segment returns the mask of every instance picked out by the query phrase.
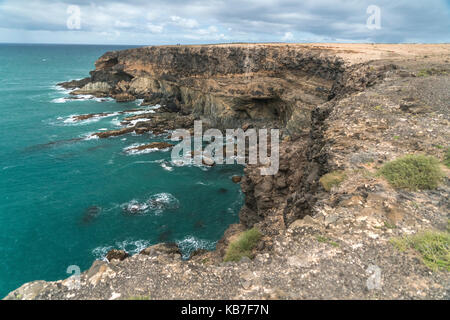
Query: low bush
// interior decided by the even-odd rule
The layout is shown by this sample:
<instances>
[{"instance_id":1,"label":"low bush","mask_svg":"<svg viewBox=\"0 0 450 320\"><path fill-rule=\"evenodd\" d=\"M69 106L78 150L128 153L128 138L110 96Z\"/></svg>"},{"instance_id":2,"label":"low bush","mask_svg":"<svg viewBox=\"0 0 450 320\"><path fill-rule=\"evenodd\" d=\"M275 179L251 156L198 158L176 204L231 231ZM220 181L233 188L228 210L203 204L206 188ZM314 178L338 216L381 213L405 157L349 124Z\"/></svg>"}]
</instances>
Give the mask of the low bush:
<instances>
[{"instance_id":1,"label":"low bush","mask_svg":"<svg viewBox=\"0 0 450 320\"><path fill-rule=\"evenodd\" d=\"M408 249L412 249L418 252L421 256L422 260L426 266L433 270L444 269L442 270L450 271L450 233L448 232L427 231L411 236L391 239L391 243L398 249L401 251L405 251Z\"/></svg>"},{"instance_id":2,"label":"low bush","mask_svg":"<svg viewBox=\"0 0 450 320\"><path fill-rule=\"evenodd\" d=\"M393 187L397 188L413 190L428 189L433 189L438 186L444 176L439 163L438 159L431 156L419 155L408 155L387 163L379 170L379 174L385 177Z\"/></svg>"},{"instance_id":3,"label":"low bush","mask_svg":"<svg viewBox=\"0 0 450 320\"><path fill-rule=\"evenodd\" d=\"M252 258L252 251L256 246L260 239L261 239L262 235L258 229L254 228L244 232L234 241L230 243L227 249L224 259L225 262L232 261L240 261L244 257Z\"/></svg>"},{"instance_id":4,"label":"low bush","mask_svg":"<svg viewBox=\"0 0 450 320\"><path fill-rule=\"evenodd\" d=\"M347 177L345 172L341 170L337 170L339 171L334 171L327 174L321 177L319 181L322 186L325 190L329 192L332 188L332 187L337 186L344 181Z\"/></svg>"}]
</instances>

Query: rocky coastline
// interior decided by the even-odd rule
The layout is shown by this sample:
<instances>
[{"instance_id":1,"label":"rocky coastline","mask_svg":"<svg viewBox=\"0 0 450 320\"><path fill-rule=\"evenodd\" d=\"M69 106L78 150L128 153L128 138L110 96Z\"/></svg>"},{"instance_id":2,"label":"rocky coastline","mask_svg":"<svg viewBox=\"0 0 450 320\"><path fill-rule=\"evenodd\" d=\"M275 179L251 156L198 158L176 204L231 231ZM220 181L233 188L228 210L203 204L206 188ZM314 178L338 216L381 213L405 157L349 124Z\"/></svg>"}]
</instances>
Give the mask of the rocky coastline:
<instances>
[{"instance_id":1,"label":"rocky coastline","mask_svg":"<svg viewBox=\"0 0 450 320\"><path fill-rule=\"evenodd\" d=\"M450 188L449 167L441 164L445 176L433 190L407 190L395 188L377 173L384 164L407 154L427 154L445 163L450 139L450 45L342 45L232 44L218 45L147 47L106 53L98 59L89 77L60 84L74 95L87 94L97 97L113 97L118 103L142 99L142 106L160 105L158 109L125 118L119 130L98 132L92 135L102 139L132 133L159 136L180 128L192 130L195 120L202 120L205 128L278 128L281 132L279 172L273 176L260 176L259 165L246 165L244 177L233 177L233 182L240 183L246 201L239 215L240 223L229 227L213 252L197 250L188 261L183 261L178 248L171 244L157 244L134 256L115 250L108 254L109 262L96 261L75 286L73 278L54 282L38 281L26 284L9 294L5 299L125 299L139 295L156 299L450 299L450 278L447 270L430 270L414 250L399 251L391 244L393 239L430 230L448 232ZM248 255L238 261L223 261L231 245L249 229L258 229L262 235ZM329 188L324 182L324 176L338 172L342 178ZM172 144L161 142L137 147L162 149L171 148ZM79 115L75 122L104 114ZM379 278L375 278L373 270L380 270ZM369 281L378 281L374 287Z\"/></svg>"}]
</instances>

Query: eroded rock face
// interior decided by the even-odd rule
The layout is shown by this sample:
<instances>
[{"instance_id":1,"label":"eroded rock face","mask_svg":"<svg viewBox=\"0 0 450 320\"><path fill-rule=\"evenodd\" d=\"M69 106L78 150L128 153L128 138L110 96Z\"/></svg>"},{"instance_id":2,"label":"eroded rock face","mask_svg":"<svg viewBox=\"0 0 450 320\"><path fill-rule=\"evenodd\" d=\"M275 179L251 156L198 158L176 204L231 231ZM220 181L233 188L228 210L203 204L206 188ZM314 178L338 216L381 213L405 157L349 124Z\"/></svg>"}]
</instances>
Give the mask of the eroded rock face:
<instances>
[{"instance_id":1,"label":"eroded rock face","mask_svg":"<svg viewBox=\"0 0 450 320\"><path fill-rule=\"evenodd\" d=\"M128 93L122 93L118 94L113 96L113 97L116 101L117 102L130 102L135 100L136 98L132 95Z\"/></svg>"},{"instance_id":2,"label":"eroded rock face","mask_svg":"<svg viewBox=\"0 0 450 320\"><path fill-rule=\"evenodd\" d=\"M286 129L291 132L307 130L309 123L309 113L315 105L325 102L333 92L336 81L341 78L344 71L344 61L330 54L325 50L310 50L298 47L253 45L249 46L231 46L147 47L106 53L96 63L96 69L92 71L90 81L71 82L64 85L68 87L80 87L75 93L79 94L110 95L121 101L129 101L139 98L144 99L144 104L159 104L168 112L192 113L203 118L216 127L239 127L244 123L249 121L288 125Z\"/></svg>"}]
</instances>

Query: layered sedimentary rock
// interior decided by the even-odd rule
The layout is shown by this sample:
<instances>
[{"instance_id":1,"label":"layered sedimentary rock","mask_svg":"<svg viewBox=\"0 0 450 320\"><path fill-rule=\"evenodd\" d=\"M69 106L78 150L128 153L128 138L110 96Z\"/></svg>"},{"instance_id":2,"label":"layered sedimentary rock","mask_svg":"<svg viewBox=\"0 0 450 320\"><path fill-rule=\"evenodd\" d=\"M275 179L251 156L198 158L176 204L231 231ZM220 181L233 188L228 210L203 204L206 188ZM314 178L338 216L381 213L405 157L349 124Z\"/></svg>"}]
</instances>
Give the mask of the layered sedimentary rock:
<instances>
[{"instance_id":1,"label":"layered sedimentary rock","mask_svg":"<svg viewBox=\"0 0 450 320\"><path fill-rule=\"evenodd\" d=\"M178 46L150 47L111 52L106 53L97 61L89 79L67 83L66 87L81 87L73 92L79 94L109 95L121 101L128 101L137 98L144 99L144 103L160 104L169 111L194 114L215 127L236 128L249 121L258 123L262 126L278 126L284 128L288 134L296 134L301 131L309 129L309 116L313 107L324 102L333 97L347 85L345 75L346 68L345 61L325 49L282 45L277 46L261 45L231 45L227 46Z\"/></svg>"}]
</instances>

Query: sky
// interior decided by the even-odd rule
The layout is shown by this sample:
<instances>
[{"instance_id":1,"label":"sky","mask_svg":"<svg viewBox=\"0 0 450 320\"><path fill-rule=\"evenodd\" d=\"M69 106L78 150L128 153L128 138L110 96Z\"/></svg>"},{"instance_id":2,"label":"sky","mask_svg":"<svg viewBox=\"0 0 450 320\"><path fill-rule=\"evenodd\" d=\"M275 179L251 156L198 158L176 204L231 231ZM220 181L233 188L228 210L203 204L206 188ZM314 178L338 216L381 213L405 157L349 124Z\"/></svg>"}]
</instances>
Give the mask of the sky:
<instances>
[{"instance_id":1,"label":"sky","mask_svg":"<svg viewBox=\"0 0 450 320\"><path fill-rule=\"evenodd\" d=\"M450 0L266 0L136 0L122 1L104 0L96 1L74 0L62 1L40 0L0 0L0 42L15 43L109 44L145 45L218 43L239 42L317 42L446 43L450 43Z\"/></svg>"}]
</instances>

